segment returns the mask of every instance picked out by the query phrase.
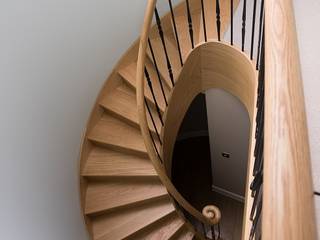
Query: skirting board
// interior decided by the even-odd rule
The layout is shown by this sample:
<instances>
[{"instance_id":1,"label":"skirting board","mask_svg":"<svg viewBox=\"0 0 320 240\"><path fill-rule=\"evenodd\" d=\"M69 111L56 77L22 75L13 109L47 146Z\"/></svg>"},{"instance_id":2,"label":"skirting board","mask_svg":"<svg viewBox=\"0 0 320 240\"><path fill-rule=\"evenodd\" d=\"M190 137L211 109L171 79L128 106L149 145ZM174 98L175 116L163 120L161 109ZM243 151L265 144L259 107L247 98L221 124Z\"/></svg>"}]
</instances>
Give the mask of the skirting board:
<instances>
[{"instance_id":1,"label":"skirting board","mask_svg":"<svg viewBox=\"0 0 320 240\"><path fill-rule=\"evenodd\" d=\"M226 190L213 185L212 186L212 191L216 192L220 194L231 198L237 201L244 203L244 197L240 195L236 194Z\"/></svg>"}]
</instances>

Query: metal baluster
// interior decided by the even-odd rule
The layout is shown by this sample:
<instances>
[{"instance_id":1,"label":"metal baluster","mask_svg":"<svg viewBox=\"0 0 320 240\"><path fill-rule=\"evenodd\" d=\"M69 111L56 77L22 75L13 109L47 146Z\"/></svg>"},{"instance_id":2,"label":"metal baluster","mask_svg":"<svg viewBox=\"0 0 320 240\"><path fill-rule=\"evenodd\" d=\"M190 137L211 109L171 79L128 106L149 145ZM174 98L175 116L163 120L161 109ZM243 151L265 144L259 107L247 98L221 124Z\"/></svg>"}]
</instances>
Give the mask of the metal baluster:
<instances>
[{"instance_id":1,"label":"metal baluster","mask_svg":"<svg viewBox=\"0 0 320 240\"><path fill-rule=\"evenodd\" d=\"M220 12L220 4L219 0L216 0L216 23L217 27L218 41L221 41L221 27Z\"/></svg>"},{"instance_id":2,"label":"metal baluster","mask_svg":"<svg viewBox=\"0 0 320 240\"><path fill-rule=\"evenodd\" d=\"M261 65L260 67L258 79L259 83L258 81L258 98L257 105L256 105L258 109L261 107L261 103L263 99L262 100L264 93L264 68L263 64L259 64ZM264 54L263 51L262 54Z\"/></svg>"},{"instance_id":3,"label":"metal baluster","mask_svg":"<svg viewBox=\"0 0 320 240\"><path fill-rule=\"evenodd\" d=\"M150 49L153 61L156 71L158 78L159 83L161 88L162 94L163 95L166 106L168 106L168 105L164 89L162 81L158 67L155 57L152 45L150 39L148 38L149 49Z\"/></svg>"},{"instance_id":4,"label":"metal baluster","mask_svg":"<svg viewBox=\"0 0 320 240\"><path fill-rule=\"evenodd\" d=\"M263 189L262 187L263 183L263 164L264 158L263 154L264 144L264 36L264 32L261 32L262 36L259 36L259 44L262 44L261 49L261 61L260 58L257 62L257 69L260 64L259 77L258 94L258 98L256 106L258 111L256 118L256 143L254 151L255 160L253 170L253 174L254 178L250 185L251 195L254 199L249 218L252 222L249 239L251 240L256 239L261 239L261 213L262 209ZM260 45L258 49L258 52L260 49Z\"/></svg>"},{"instance_id":5,"label":"metal baluster","mask_svg":"<svg viewBox=\"0 0 320 240\"><path fill-rule=\"evenodd\" d=\"M183 66L183 62L181 50L180 43L178 35L176 23L173 9L172 2L173 1L169 0L169 4L170 8L172 21L173 23L174 30L177 46L178 48L179 56L181 67Z\"/></svg>"},{"instance_id":6,"label":"metal baluster","mask_svg":"<svg viewBox=\"0 0 320 240\"><path fill-rule=\"evenodd\" d=\"M162 44L165 54L167 66L169 75L172 85L173 87L174 85L174 79L171 64L169 58L165 41L160 18L157 8L155 8L155 16L158 29L159 34Z\"/></svg>"},{"instance_id":7,"label":"metal baluster","mask_svg":"<svg viewBox=\"0 0 320 240\"><path fill-rule=\"evenodd\" d=\"M264 99L264 95L262 95L261 98L260 102L262 106L258 108L258 112L256 120L257 125L256 127L255 138L257 138L262 125L263 125L264 109L263 103Z\"/></svg>"},{"instance_id":8,"label":"metal baluster","mask_svg":"<svg viewBox=\"0 0 320 240\"><path fill-rule=\"evenodd\" d=\"M204 223L201 222L202 229L204 237L205 235L206 237L206 229Z\"/></svg>"},{"instance_id":9,"label":"metal baluster","mask_svg":"<svg viewBox=\"0 0 320 240\"><path fill-rule=\"evenodd\" d=\"M263 152L264 144L263 142L265 141L261 141L261 145L254 164L253 175L254 176L256 176L259 172L260 171L262 170L263 164ZM263 139L263 136L262 137Z\"/></svg>"},{"instance_id":10,"label":"metal baluster","mask_svg":"<svg viewBox=\"0 0 320 240\"><path fill-rule=\"evenodd\" d=\"M262 51L261 47L262 37L264 30L263 22L264 16L263 18L264 12L264 0L261 0L260 16L259 27L259 33L258 42L257 55L256 70L260 69L259 68L260 55L260 51Z\"/></svg>"},{"instance_id":11,"label":"metal baluster","mask_svg":"<svg viewBox=\"0 0 320 240\"><path fill-rule=\"evenodd\" d=\"M264 120L260 118L263 117L263 111L262 113L263 107L263 105L262 107L264 100L264 92L262 92L258 98L257 105L257 107L258 111L256 121L257 125L256 136L255 136L257 139L258 130L260 129L261 123L262 120Z\"/></svg>"},{"instance_id":12,"label":"metal baluster","mask_svg":"<svg viewBox=\"0 0 320 240\"><path fill-rule=\"evenodd\" d=\"M262 184L263 178L263 171L261 171L257 173L250 185L250 190L252 191L256 191L261 184Z\"/></svg>"},{"instance_id":13,"label":"metal baluster","mask_svg":"<svg viewBox=\"0 0 320 240\"><path fill-rule=\"evenodd\" d=\"M257 0L254 0L253 11L252 27L251 43L251 47L250 58L252 61L253 57L253 52L254 44L255 28L256 12L256 8Z\"/></svg>"},{"instance_id":14,"label":"metal baluster","mask_svg":"<svg viewBox=\"0 0 320 240\"><path fill-rule=\"evenodd\" d=\"M261 126L261 128L259 131L256 145L254 151L254 156L256 157L258 156L258 152L260 152L263 144L264 130ZM262 124L261 125L263 124L263 120L261 122Z\"/></svg>"},{"instance_id":15,"label":"metal baluster","mask_svg":"<svg viewBox=\"0 0 320 240\"><path fill-rule=\"evenodd\" d=\"M152 84L149 73L148 72L146 66L144 69L146 78L147 80L148 85L152 95L156 108L156 110L158 114L158 116L163 127L164 124L163 123L161 112L155 96Z\"/></svg>"},{"instance_id":16,"label":"metal baluster","mask_svg":"<svg viewBox=\"0 0 320 240\"><path fill-rule=\"evenodd\" d=\"M146 98L144 98L146 107L147 107L147 110L151 119L152 123L154 128L160 144L161 146L162 144L161 138L155 123L154 119L147 101Z\"/></svg>"},{"instance_id":17,"label":"metal baluster","mask_svg":"<svg viewBox=\"0 0 320 240\"><path fill-rule=\"evenodd\" d=\"M207 41L207 35L206 26L205 13L204 8L204 4L203 0L201 0L202 15L203 25L204 33L204 37L206 43Z\"/></svg>"},{"instance_id":18,"label":"metal baluster","mask_svg":"<svg viewBox=\"0 0 320 240\"><path fill-rule=\"evenodd\" d=\"M193 31L193 27L191 13L190 9L189 0L186 0L187 9L188 23L190 37L192 49L194 48L194 42Z\"/></svg>"},{"instance_id":19,"label":"metal baluster","mask_svg":"<svg viewBox=\"0 0 320 240\"><path fill-rule=\"evenodd\" d=\"M215 240L216 240L215 228L213 224L211 227L212 239Z\"/></svg>"},{"instance_id":20,"label":"metal baluster","mask_svg":"<svg viewBox=\"0 0 320 240\"><path fill-rule=\"evenodd\" d=\"M233 44L233 25L234 11L233 13L234 9L233 11L234 7L234 0L231 0L231 2L230 6L232 7L230 9L231 13L230 11L231 17L231 38L230 42L232 46Z\"/></svg>"},{"instance_id":21,"label":"metal baluster","mask_svg":"<svg viewBox=\"0 0 320 240\"><path fill-rule=\"evenodd\" d=\"M244 0L243 5L242 21L242 51L244 51L245 42L245 38L246 22L246 0Z\"/></svg>"},{"instance_id":22,"label":"metal baluster","mask_svg":"<svg viewBox=\"0 0 320 240\"><path fill-rule=\"evenodd\" d=\"M160 155L154 140L150 129L149 128L149 133L152 140L152 142L156 152L161 163L163 163L163 162Z\"/></svg>"},{"instance_id":23,"label":"metal baluster","mask_svg":"<svg viewBox=\"0 0 320 240\"><path fill-rule=\"evenodd\" d=\"M259 203L258 207L256 211L256 215L254 219L252 227L250 232L250 236L249 239L252 240L253 240L256 232L257 226L259 225L261 218L260 220L260 216L262 208L262 199Z\"/></svg>"},{"instance_id":24,"label":"metal baluster","mask_svg":"<svg viewBox=\"0 0 320 240\"><path fill-rule=\"evenodd\" d=\"M251 210L249 219L252 221L253 221L255 212L256 212L256 210L258 202L260 202L260 201L262 197L262 190L261 185L257 191L257 195L255 196L253 204Z\"/></svg>"}]
</instances>

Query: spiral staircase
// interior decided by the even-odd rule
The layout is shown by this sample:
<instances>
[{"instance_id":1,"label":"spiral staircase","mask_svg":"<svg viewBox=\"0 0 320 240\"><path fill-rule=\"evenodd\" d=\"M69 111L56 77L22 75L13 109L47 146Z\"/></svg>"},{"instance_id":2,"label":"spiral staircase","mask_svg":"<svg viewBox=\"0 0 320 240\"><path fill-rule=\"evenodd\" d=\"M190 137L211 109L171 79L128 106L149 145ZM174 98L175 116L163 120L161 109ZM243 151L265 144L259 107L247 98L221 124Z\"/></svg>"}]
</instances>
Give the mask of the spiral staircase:
<instances>
[{"instance_id":1,"label":"spiral staircase","mask_svg":"<svg viewBox=\"0 0 320 240\"><path fill-rule=\"evenodd\" d=\"M165 169L170 169L170 160L174 138L167 140L168 132L175 132L165 125L176 126L176 122L170 120L174 114L175 107L169 107L179 103L177 94L184 89L179 88L179 79L192 73L187 71L194 65L190 60L200 47L210 43L221 43L219 38L225 34L230 25L232 18L232 12L237 10L240 6L239 0L231 1L191 0L193 1L183 1L161 18L161 29L163 33L163 40L159 32L159 25L155 24L150 28L144 28L147 37L152 47L146 48L147 42L142 33L141 40L137 40L123 56L115 67L101 90L94 106L86 128L81 149L80 170L80 183L82 208L88 230L93 240L140 239L209 239L207 232L201 233L192 223L185 212L189 210L204 223L214 226L217 222L202 216L179 195L170 181L169 170L161 170L161 165ZM148 107L149 115L144 106L141 111L145 112L146 121L150 139L146 138L141 127L143 115L139 114L139 93L143 95L140 99ZM144 26L148 26L147 22L151 22L155 1L149 1L146 16ZM256 61L251 61L249 56L243 53L240 48L232 45L232 52L236 51L250 62L252 69L256 69ZM249 220L244 220L243 239L250 239L250 227ZM247 199L246 206L247 218L255 199ZM141 82L139 77L143 71L141 67L141 60L148 73ZM257 110L252 106L251 119L253 123L258 114ZM166 163L155 163L155 155ZM258 100L254 89L252 95L253 102ZM192 30L193 41L194 47L190 40L190 30ZM253 176L248 176L248 183L254 180ZM216 24L218 11L220 25ZM164 38L166 52L162 51ZM144 44L146 51L141 53L142 45ZM255 141L252 141L251 151L253 152ZM258 70L254 78L258 83ZM167 58L171 59L169 71ZM145 52L146 56L144 60L140 58ZM151 78L152 88L148 85ZM192 29L189 24L192 18ZM247 197L250 190L248 184ZM185 103L186 108L190 103ZM249 108L253 105L248 103ZM230 61L235 57L231 56Z\"/></svg>"}]
</instances>

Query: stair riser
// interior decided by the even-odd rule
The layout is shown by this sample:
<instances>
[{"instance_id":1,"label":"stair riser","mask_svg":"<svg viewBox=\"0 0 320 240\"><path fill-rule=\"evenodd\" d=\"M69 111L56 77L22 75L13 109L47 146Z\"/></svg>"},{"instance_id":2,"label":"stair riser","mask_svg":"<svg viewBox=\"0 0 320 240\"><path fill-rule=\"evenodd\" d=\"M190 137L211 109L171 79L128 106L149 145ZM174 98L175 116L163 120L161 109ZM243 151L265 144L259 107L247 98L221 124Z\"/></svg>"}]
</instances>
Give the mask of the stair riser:
<instances>
[{"instance_id":1,"label":"stair riser","mask_svg":"<svg viewBox=\"0 0 320 240\"><path fill-rule=\"evenodd\" d=\"M91 139L89 137L89 141L90 141L94 144L101 147L105 147L115 151L122 152L127 154L131 154L137 156L146 158L147 156L148 158L148 153L146 151L142 151L121 146L112 144L113 143L108 143L97 141L99 140Z\"/></svg>"}]
</instances>

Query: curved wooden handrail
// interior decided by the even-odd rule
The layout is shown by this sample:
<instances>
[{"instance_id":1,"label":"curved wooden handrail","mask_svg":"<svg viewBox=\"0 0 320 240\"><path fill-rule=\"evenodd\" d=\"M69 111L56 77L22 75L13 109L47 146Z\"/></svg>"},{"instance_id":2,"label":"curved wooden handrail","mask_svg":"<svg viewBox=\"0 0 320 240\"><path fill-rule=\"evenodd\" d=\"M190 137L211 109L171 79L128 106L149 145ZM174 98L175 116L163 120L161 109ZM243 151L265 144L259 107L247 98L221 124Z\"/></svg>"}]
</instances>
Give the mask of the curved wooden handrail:
<instances>
[{"instance_id":1,"label":"curved wooden handrail","mask_svg":"<svg viewBox=\"0 0 320 240\"><path fill-rule=\"evenodd\" d=\"M304 239L313 240L317 239L315 220L315 213L309 148L303 90L300 68L298 48L293 5L292 0L267 0L265 4L265 29L266 33L265 48L266 61L265 66L266 81L265 90L265 131L263 197L262 239L300 240Z\"/></svg>"},{"instance_id":2,"label":"curved wooden handrail","mask_svg":"<svg viewBox=\"0 0 320 240\"><path fill-rule=\"evenodd\" d=\"M212 225L216 224L218 220L218 222L219 222L221 218L221 213L220 211L216 206L212 205L208 205L203 208L202 213L205 217L211 220L212 220Z\"/></svg>"},{"instance_id":3,"label":"curved wooden handrail","mask_svg":"<svg viewBox=\"0 0 320 240\"><path fill-rule=\"evenodd\" d=\"M187 211L201 222L207 224L211 225L213 222L217 223L219 219L210 219L206 218L203 214L192 206L177 190L167 175L164 168L160 163L153 145L148 126L145 106L144 101L144 69L146 58L146 52L149 34L151 26L152 20L153 15L156 3L156 0L148 0L147 7L144 19L143 27L140 39L137 67L137 104L139 120L141 131L143 136L147 151L152 162L161 180L164 184L171 195L178 203L181 206Z\"/></svg>"}]
</instances>

